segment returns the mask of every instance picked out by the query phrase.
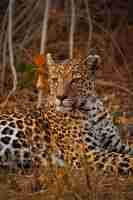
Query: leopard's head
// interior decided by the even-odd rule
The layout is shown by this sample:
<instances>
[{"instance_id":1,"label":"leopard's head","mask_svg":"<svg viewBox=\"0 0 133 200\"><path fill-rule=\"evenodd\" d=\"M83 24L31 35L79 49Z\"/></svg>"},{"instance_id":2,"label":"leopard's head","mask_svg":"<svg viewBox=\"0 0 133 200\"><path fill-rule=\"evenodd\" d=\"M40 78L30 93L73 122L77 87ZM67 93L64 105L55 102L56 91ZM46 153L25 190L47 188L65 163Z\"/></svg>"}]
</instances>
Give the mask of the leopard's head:
<instances>
[{"instance_id":1,"label":"leopard's head","mask_svg":"<svg viewBox=\"0 0 133 200\"><path fill-rule=\"evenodd\" d=\"M62 112L69 111L73 110L77 106L78 102L77 102L80 96L89 96L91 93L91 89L92 83L90 77L89 68L86 63L82 62L83 61L76 60L70 61L72 62L67 61L60 63L55 63L55 62L52 58L51 54L47 54L47 62L49 75L50 101L51 103L55 105L57 110ZM90 61L90 63L92 58L90 55Z\"/></svg>"}]
</instances>

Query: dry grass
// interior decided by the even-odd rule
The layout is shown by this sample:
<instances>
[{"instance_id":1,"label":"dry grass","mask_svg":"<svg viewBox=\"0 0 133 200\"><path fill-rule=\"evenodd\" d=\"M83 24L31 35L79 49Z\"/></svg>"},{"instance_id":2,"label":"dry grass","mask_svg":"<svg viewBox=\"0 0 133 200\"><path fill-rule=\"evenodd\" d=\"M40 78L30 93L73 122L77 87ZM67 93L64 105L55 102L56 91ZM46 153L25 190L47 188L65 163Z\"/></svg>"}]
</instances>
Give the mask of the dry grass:
<instances>
[{"instance_id":1,"label":"dry grass","mask_svg":"<svg viewBox=\"0 0 133 200\"><path fill-rule=\"evenodd\" d=\"M34 169L32 173L24 174L19 172L16 174L11 173L7 174L3 171L0 175L0 196L2 200L14 200L23 199L28 200L33 199L43 200L41 199L50 200L81 200L104 200L102 199L111 200L123 200L132 199L133 192L132 187L133 183L133 179L131 178L110 177L99 175L89 172L89 179L86 176L85 170L78 171L74 171L69 167L62 169L54 167L48 167L44 169L40 169L39 173L35 173ZM90 182L88 186L88 181Z\"/></svg>"}]
</instances>

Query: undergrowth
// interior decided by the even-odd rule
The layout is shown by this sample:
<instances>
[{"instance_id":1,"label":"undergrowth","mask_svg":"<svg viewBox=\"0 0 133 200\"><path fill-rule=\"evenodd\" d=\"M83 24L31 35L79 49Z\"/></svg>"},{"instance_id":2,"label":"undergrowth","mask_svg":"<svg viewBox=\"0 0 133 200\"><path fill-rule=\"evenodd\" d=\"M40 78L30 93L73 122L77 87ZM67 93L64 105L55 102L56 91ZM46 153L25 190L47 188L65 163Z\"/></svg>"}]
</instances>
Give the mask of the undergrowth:
<instances>
[{"instance_id":1,"label":"undergrowth","mask_svg":"<svg viewBox=\"0 0 133 200\"><path fill-rule=\"evenodd\" d=\"M104 200L102 199L109 200L123 200L132 199L133 192L132 188L133 180L130 178L125 177L109 176L102 175L98 173L92 173L89 169L88 172L81 170L74 170L70 168L72 167L67 166L64 168L60 168L49 166L48 167L39 169L38 172L35 168L32 172L25 173L21 171L17 173L7 173L6 174L4 170L0 175L0 196L2 200L16 200L21 199L30 200L37 200L35 199L42 200L42 199L49 200L57 200L55 199L64 200Z\"/></svg>"}]
</instances>

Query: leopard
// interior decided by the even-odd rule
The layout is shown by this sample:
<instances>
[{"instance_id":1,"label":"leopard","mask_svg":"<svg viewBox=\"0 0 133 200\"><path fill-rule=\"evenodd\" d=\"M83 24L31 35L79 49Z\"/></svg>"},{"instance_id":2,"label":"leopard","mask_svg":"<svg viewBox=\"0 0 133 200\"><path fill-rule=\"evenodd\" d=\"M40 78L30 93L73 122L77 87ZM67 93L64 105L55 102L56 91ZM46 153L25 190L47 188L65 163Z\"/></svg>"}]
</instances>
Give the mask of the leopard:
<instances>
[{"instance_id":1,"label":"leopard","mask_svg":"<svg viewBox=\"0 0 133 200\"><path fill-rule=\"evenodd\" d=\"M112 152L108 153L102 152L97 150L90 145L90 147L82 142L81 131L81 120L84 114L78 111L72 111L69 113L64 113L57 111L56 112L53 106L53 111L52 109L46 112L38 110L36 111L23 114L19 113L14 113L2 114L0 118L0 143L1 147L0 152L0 166L4 167L7 166L11 168L17 167L18 168L25 169L33 167L35 164L47 167L50 158L52 160L53 164L57 163L59 167L63 167L69 165L76 169L82 169L82 158L85 154L85 160L90 169L94 171L100 170L105 174L110 174L114 173L123 176L132 175L133 167L133 159L127 154L125 155Z\"/></svg>"},{"instance_id":2,"label":"leopard","mask_svg":"<svg viewBox=\"0 0 133 200\"><path fill-rule=\"evenodd\" d=\"M45 111L41 108L35 110L27 110L27 112L23 113L17 111L11 112L2 113L0 116L0 167L6 167L13 170L18 168L25 169L42 166L47 166L49 162L50 162L59 166L64 166L64 162L74 166L80 166L80 161L79 163L81 149L83 145L82 144L81 136L80 131L81 124L80 122L83 114L77 111L71 111L71 113L63 113L55 110L55 109L52 105L49 110Z\"/></svg>"},{"instance_id":3,"label":"leopard","mask_svg":"<svg viewBox=\"0 0 133 200\"><path fill-rule=\"evenodd\" d=\"M80 112L79 107L79 102L75 105L74 109L68 112L63 112L57 111L53 106L53 110L49 110L47 113L47 116L51 125L52 135L54 139L53 143L57 147L53 149L55 150L56 148L56 154L54 152L54 156L56 155L56 160L57 158L63 161L63 167L66 166L71 166L72 169L77 170L83 170L85 169L84 164L87 165L88 169L94 172L109 175L116 174L114 175L125 176L132 176L133 174L133 157L132 157L128 154L120 153L113 151L101 151L101 150L97 144L94 145L90 142L83 142L83 135L82 131L84 127L82 120L88 120L88 117L86 117L86 113ZM80 101L81 102L82 98ZM88 127L88 122L87 125Z\"/></svg>"},{"instance_id":4,"label":"leopard","mask_svg":"<svg viewBox=\"0 0 133 200\"><path fill-rule=\"evenodd\" d=\"M56 63L55 62L52 57L50 53L49 52L46 56L46 61L48 70L48 74L49 94L49 103L50 103L54 105L55 103L57 107L58 102L62 101L63 104L66 98L68 100L67 96L73 97L69 99L69 104L72 104L71 99L77 96L87 96L93 93L94 94L95 93L94 88L95 83L94 78L94 77L90 75L89 71L84 64L85 61L89 59L90 61L88 64L91 65L92 61L96 66L100 62L99 59L100 59L98 55L92 56L94 55L91 55L87 56L88 59L85 58L84 60L80 61L78 59L71 61L67 60Z\"/></svg>"},{"instance_id":5,"label":"leopard","mask_svg":"<svg viewBox=\"0 0 133 200\"><path fill-rule=\"evenodd\" d=\"M100 56L94 54L94 55L90 54L87 58L89 61L88 65L83 63L86 59L77 63L73 62L73 63L64 62L59 64L55 62L49 53L47 56L47 61L49 72L49 79L50 79L49 83L50 87L51 95L53 99L53 104L55 104L58 111L63 112L69 112L75 108L77 108L88 117L83 117L88 119L82 119L83 124L81 132L83 136L82 139L84 143L91 145L96 149L102 151L113 152L126 154L133 155L133 148L126 144L121 141L120 132L119 128L114 124L111 115L104 105L104 100L97 95L95 91L95 76L94 72L91 74L88 72L99 64Z\"/></svg>"},{"instance_id":6,"label":"leopard","mask_svg":"<svg viewBox=\"0 0 133 200\"><path fill-rule=\"evenodd\" d=\"M74 166L80 166L79 158L81 157L81 151L82 153L84 148L86 153L88 162L93 164L92 168L96 168L98 162L98 166L103 166L101 171L109 171L106 169L111 169L112 172L123 173L132 174L132 157L133 149L128 146L127 144L123 144L121 140L120 135L118 128L114 125L110 113L106 109L102 100L95 92L94 89L95 84L94 81L94 77L92 78L89 77L88 68L81 62L82 65L78 64L62 63L55 63L50 54L47 56L48 61L47 62L49 70L49 78L51 78L50 85L52 93L53 100L53 104L55 104L56 112L69 113L74 112L78 110L78 115L80 119L80 124L74 121L75 127L75 131L70 131L69 138L76 132L80 131L79 137L81 138L77 141L82 141L81 150L79 147L79 154L74 155L72 163L74 163ZM65 138L65 135L69 135L66 132L61 130L61 135L60 133L59 140L61 137ZM94 58L91 60L95 63L97 62L94 60L100 58L97 56L91 56L88 58ZM74 145L68 145L67 143L66 149L68 149L72 146L72 151L75 152L73 149ZM53 124L58 128L58 121L56 125L53 118ZM99 158L95 163L95 157ZM58 138L58 132L56 136ZM101 159L103 161L101 164ZM68 154L70 153L69 149ZM92 162L90 161L92 158ZM65 120L65 118L62 119ZM72 140L71 139L70 144Z\"/></svg>"},{"instance_id":7,"label":"leopard","mask_svg":"<svg viewBox=\"0 0 133 200\"><path fill-rule=\"evenodd\" d=\"M57 73L50 82L50 73L49 76L49 80L52 91L50 94L52 96L48 110L34 108L33 112L31 111L25 113L13 112L0 115L0 166L11 166L12 168L15 166L22 168L28 168L34 166L41 166L39 165L47 166L49 160L61 167L69 164L75 169L82 169L82 158L84 158L89 168L93 170L99 170L105 173L116 173L122 175L132 175L133 167L133 159L127 152L126 154L113 151L109 152L101 150L98 139L97 141L94 136L90 134L91 141L88 140L89 131L96 120L97 119L96 114L100 114L104 111L104 107L100 99L96 96L91 94L90 88L83 78L88 76L88 73L83 73L84 76L80 76L84 71L80 72L77 63L74 68L74 78L71 79L73 71L70 69L69 74L64 74L63 66L67 70L66 66L72 67L73 65L62 63L61 67L63 74ZM54 84L57 80L59 75L59 83ZM57 64L55 68L57 68L61 65ZM51 66L48 59L47 64ZM64 82L66 79L65 88L64 86ZM94 139L96 143L92 144ZM86 66L82 69L86 70ZM85 89L85 85L87 86L87 90ZM79 93L83 90L83 94ZM61 80L62 76L64 80ZM59 89L56 87L59 86ZM65 91L65 94L62 92Z\"/></svg>"}]
</instances>

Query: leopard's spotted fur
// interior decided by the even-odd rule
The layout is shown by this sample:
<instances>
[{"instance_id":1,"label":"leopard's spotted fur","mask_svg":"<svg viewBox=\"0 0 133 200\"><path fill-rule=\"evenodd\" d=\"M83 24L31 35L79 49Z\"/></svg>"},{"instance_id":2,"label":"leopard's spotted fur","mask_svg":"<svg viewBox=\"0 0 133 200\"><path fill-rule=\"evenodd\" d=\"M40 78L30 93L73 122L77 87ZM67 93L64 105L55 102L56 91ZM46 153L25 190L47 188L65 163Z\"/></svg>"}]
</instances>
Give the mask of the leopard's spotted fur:
<instances>
[{"instance_id":1,"label":"leopard's spotted fur","mask_svg":"<svg viewBox=\"0 0 133 200\"><path fill-rule=\"evenodd\" d=\"M36 112L31 112L23 114L17 113L18 114L13 113L6 115L0 115L0 165L14 165L14 162L17 166L24 167L29 167L37 163L41 165L41 163L47 164L49 157L61 165L63 165L68 162L71 165L77 168L82 167L82 157L84 157L88 166L93 169L99 169L103 172L116 173L122 175L132 175L133 169L133 157L127 154L117 153L113 151L108 152L108 149L101 149L102 142L97 137L95 140L94 134L89 135L91 127L96 125L97 121L97 114L98 115L105 111L103 104L95 95L90 94L88 83L88 76L85 65L80 72L79 65L75 65L75 70L70 68L74 65L70 65L69 73L65 73L63 67L65 66L65 72L66 72L66 65L59 65L55 66L61 68L61 74L54 72L56 76L52 79L53 83L49 81L51 88L51 94L54 106L49 107L48 111L42 111L36 110ZM57 80L57 86L52 84ZM93 144L92 141L99 142ZM53 85L56 88L52 89Z\"/></svg>"},{"instance_id":2,"label":"leopard's spotted fur","mask_svg":"<svg viewBox=\"0 0 133 200\"><path fill-rule=\"evenodd\" d=\"M36 111L34 112L30 112L26 114L17 113L17 112L5 114L0 115L0 165L9 166L13 167L14 165L24 167L30 167L32 164L33 160L35 160L38 162L39 159L43 157L45 161L46 152L49 148L51 138L49 130L48 123L44 118L41 112L40 111Z\"/></svg>"}]
</instances>

